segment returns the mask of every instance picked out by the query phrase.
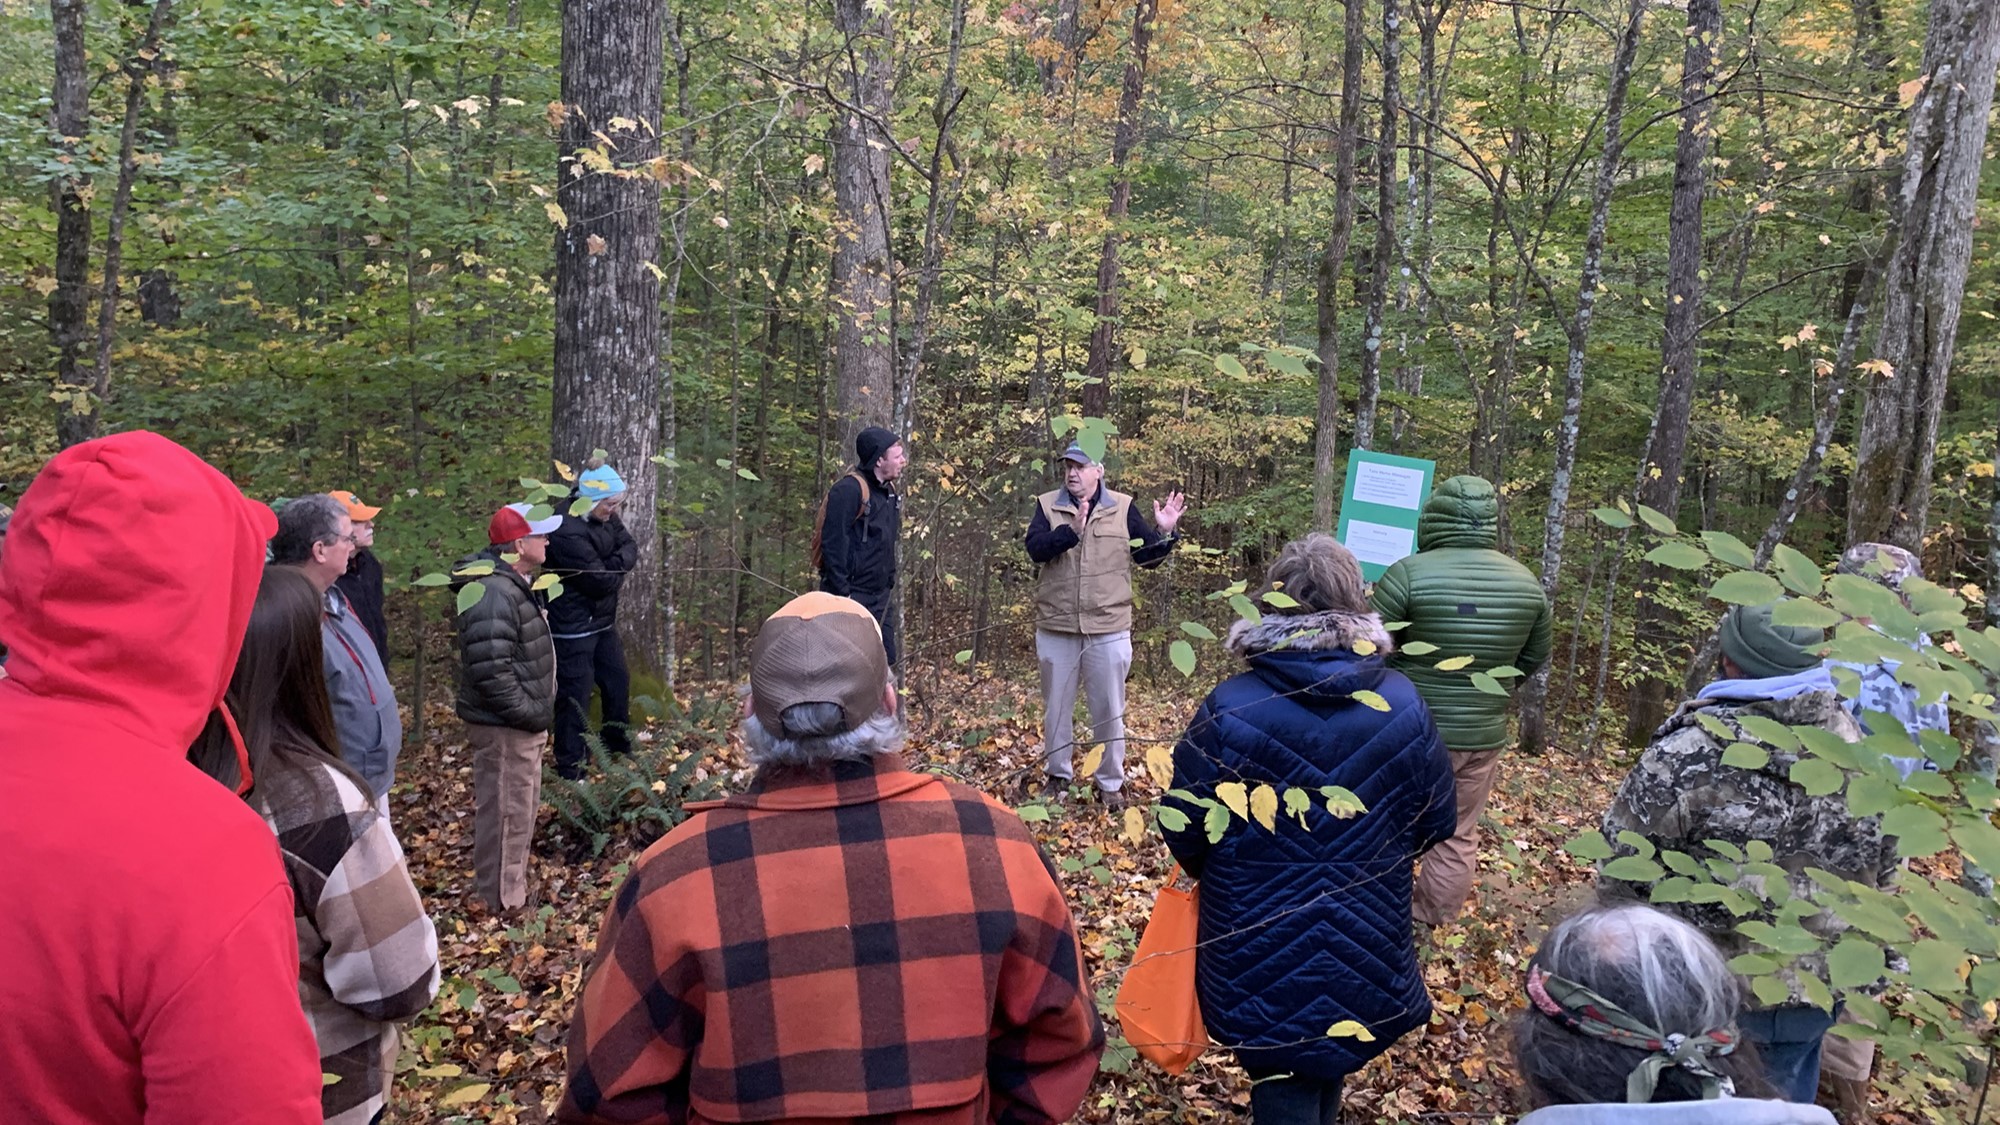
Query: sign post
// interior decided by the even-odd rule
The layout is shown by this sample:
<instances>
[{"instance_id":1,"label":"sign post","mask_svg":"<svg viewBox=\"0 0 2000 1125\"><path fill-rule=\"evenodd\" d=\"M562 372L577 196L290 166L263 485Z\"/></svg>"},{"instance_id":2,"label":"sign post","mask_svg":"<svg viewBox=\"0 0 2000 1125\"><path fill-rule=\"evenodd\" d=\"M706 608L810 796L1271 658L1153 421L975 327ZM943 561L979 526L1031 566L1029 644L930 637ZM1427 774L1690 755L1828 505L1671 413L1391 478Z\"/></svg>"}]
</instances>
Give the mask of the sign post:
<instances>
[{"instance_id":1,"label":"sign post","mask_svg":"<svg viewBox=\"0 0 2000 1125\"><path fill-rule=\"evenodd\" d=\"M1363 450L1350 452L1336 537L1356 556L1364 579L1371 583L1379 579L1391 564L1415 552L1417 527L1421 510L1431 491L1435 470L1435 462Z\"/></svg>"}]
</instances>

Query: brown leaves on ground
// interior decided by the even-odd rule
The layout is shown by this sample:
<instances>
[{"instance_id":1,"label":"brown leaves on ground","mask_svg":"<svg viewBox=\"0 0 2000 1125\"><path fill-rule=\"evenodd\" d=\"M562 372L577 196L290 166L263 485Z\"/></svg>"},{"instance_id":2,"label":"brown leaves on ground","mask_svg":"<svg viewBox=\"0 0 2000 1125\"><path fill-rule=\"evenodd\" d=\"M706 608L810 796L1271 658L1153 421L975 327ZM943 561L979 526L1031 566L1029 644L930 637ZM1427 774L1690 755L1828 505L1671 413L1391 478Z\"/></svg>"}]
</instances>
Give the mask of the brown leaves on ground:
<instances>
[{"instance_id":1,"label":"brown leaves on ground","mask_svg":"<svg viewBox=\"0 0 2000 1125\"><path fill-rule=\"evenodd\" d=\"M436 1003L405 1031L392 1121L538 1123L550 1120L562 1088L564 1038L603 912L634 856L617 845L593 860L566 862L567 841L545 813L530 876L540 907L525 919L504 922L470 908L472 827L471 758L447 709L434 709L430 744L408 752L392 810L411 869L438 926L445 978ZM1349 1080L1344 1098L1346 1120L1471 1122L1511 1119L1518 1109L1506 1048L1506 1025L1520 1006L1520 974L1546 927L1588 898L1589 869L1560 850L1565 842L1595 825L1623 771L1603 761L1555 755L1506 757L1482 828L1480 886L1461 923L1437 929L1423 970L1436 1008L1434 1019ZM1079 789L1031 825L1059 870L1082 933L1101 1009L1113 1036L1112 1001L1171 860L1147 814L1145 837L1133 844L1125 814L1100 806ZM1040 704L1030 679L952 670L922 679L912 688L911 763L1003 796L1012 782L1038 768ZM1247 1119L1248 1079L1225 1050L1213 1049L1176 1079L1129 1055L1113 1053L1077 1120L1092 1122L1199 1122ZM1163 792L1144 764L1153 747L1170 746L1199 699L1174 686L1133 681L1128 712L1130 793L1150 804ZM741 749L732 746L715 766L742 781ZM721 683L690 690L727 693Z\"/></svg>"}]
</instances>

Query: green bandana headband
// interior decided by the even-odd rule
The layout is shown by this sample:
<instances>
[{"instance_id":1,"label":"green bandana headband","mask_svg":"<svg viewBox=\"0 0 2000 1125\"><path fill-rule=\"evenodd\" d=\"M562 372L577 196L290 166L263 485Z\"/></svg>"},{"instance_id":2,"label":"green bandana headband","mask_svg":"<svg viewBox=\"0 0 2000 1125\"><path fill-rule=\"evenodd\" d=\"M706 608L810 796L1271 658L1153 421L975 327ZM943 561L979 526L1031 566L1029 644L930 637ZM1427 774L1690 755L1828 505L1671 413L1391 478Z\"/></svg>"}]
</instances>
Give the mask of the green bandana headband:
<instances>
[{"instance_id":1,"label":"green bandana headband","mask_svg":"<svg viewBox=\"0 0 2000 1125\"><path fill-rule=\"evenodd\" d=\"M1537 963L1531 963L1525 988L1534 1008L1580 1035L1650 1052L1628 1076L1627 1103L1642 1104L1651 1102L1662 1072L1671 1065L1685 1069L1699 1078L1704 1100L1734 1095L1733 1081L1714 1067L1712 1059L1734 1053L1739 1037L1734 1025L1693 1035L1658 1032L1584 986L1549 973Z\"/></svg>"}]
</instances>

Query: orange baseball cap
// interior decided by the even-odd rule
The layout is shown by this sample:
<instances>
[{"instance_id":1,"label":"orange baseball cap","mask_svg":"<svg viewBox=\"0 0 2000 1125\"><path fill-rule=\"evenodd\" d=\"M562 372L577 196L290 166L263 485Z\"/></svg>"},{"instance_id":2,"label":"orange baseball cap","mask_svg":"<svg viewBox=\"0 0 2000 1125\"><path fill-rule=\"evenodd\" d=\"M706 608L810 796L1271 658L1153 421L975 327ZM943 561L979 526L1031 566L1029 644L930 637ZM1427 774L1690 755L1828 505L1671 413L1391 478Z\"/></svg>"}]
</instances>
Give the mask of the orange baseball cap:
<instances>
[{"instance_id":1,"label":"orange baseball cap","mask_svg":"<svg viewBox=\"0 0 2000 1125\"><path fill-rule=\"evenodd\" d=\"M363 504L352 491L335 491L328 494L345 508L351 519L358 521L372 521L380 512L382 508Z\"/></svg>"}]
</instances>

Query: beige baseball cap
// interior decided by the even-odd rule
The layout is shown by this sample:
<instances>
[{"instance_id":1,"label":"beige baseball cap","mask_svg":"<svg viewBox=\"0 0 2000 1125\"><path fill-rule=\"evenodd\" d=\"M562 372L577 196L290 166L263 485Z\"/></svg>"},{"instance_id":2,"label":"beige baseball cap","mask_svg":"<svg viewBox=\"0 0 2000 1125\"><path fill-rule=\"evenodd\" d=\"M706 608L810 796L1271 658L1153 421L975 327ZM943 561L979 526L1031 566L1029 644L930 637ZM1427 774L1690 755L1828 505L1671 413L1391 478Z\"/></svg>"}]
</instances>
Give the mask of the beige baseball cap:
<instances>
[{"instance_id":1,"label":"beige baseball cap","mask_svg":"<svg viewBox=\"0 0 2000 1125\"><path fill-rule=\"evenodd\" d=\"M781 716L788 708L805 703L832 703L841 706L846 731L866 723L881 708L889 673L879 625L865 608L852 599L815 591L793 599L766 620L755 639L751 655L750 683L754 712L765 729L774 734L782 733Z\"/></svg>"}]
</instances>

